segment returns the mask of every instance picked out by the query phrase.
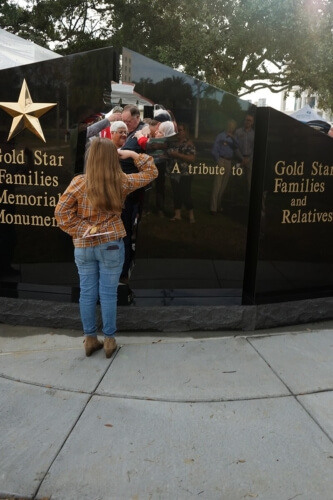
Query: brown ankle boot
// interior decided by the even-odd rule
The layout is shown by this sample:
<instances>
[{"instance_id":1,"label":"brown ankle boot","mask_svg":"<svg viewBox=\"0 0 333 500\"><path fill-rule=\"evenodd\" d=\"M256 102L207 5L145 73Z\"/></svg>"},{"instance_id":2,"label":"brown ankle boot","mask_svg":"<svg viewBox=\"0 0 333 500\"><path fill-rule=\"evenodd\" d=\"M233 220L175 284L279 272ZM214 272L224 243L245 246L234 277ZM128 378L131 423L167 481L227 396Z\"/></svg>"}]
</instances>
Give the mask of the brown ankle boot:
<instances>
[{"instance_id":1,"label":"brown ankle boot","mask_svg":"<svg viewBox=\"0 0 333 500\"><path fill-rule=\"evenodd\" d=\"M104 340L104 349L106 357L106 358L110 358L113 352L116 350L117 346L115 338L111 337L106 337L105 335Z\"/></svg>"},{"instance_id":2,"label":"brown ankle boot","mask_svg":"<svg viewBox=\"0 0 333 500\"><path fill-rule=\"evenodd\" d=\"M103 347L103 343L98 340L96 336L85 336L84 345L85 343L85 352L87 357L88 357L94 352L102 348Z\"/></svg>"}]
</instances>

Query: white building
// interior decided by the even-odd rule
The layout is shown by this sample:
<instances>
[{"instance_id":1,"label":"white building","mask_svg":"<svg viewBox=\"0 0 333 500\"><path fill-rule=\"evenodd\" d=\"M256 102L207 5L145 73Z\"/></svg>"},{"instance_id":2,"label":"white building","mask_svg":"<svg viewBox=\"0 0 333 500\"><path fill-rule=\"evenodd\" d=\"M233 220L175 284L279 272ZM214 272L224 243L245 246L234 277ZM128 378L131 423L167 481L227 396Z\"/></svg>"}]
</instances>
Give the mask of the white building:
<instances>
[{"instance_id":1,"label":"white building","mask_svg":"<svg viewBox=\"0 0 333 500\"><path fill-rule=\"evenodd\" d=\"M245 99L259 107L263 107L267 106L283 112L287 114L291 114L302 108L307 104L325 121L329 122L333 122L333 116L332 112L320 110L317 106L317 97L314 95L306 91L302 92L301 97L296 97L295 92L296 91L287 93L283 91L276 93L272 92L268 88L264 88L253 93L245 95L242 99Z\"/></svg>"}]
</instances>

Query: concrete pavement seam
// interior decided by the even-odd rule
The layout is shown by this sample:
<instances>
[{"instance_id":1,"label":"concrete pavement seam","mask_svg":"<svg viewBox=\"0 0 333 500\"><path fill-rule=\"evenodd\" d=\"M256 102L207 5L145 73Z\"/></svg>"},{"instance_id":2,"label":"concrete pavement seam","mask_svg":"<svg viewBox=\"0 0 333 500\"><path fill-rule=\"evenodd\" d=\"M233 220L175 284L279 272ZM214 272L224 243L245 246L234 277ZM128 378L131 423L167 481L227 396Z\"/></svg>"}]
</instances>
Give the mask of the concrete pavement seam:
<instances>
[{"instance_id":1,"label":"concrete pavement seam","mask_svg":"<svg viewBox=\"0 0 333 500\"><path fill-rule=\"evenodd\" d=\"M305 405L299 400L299 396L302 396L303 394L295 397L298 403L309 416L321 430L333 444L333 440L332 438L322 426L319 422L311 412L309 409L307 409ZM324 391L320 391L321 393L324 392L333 392L329 390L327 391L328 390Z\"/></svg>"},{"instance_id":2,"label":"concrete pavement seam","mask_svg":"<svg viewBox=\"0 0 333 500\"><path fill-rule=\"evenodd\" d=\"M102 381L106 374L106 373L110 366L109 365L94 389L91 391L77 390L65 388L60 386L56 386L18 379L0 373L0 378L1 378L22 384L65 392L79 394L85 394L91 397L96 396L105 398L124 399L158 402L181 403L187 404L204 403L217 403L224 402L247 401L284 398L289 397L296 397L306 395L310 395L328 392L332 392L332 389L323 389L295 394L292 393L288 395L282 394L263 396L228 398L198 399L185 399L155 398L122 394L106 394L98 391L98 387Z\"/></svg>"},{"instance_id":3,"label":"concrete pavement seam","mask_svg":"<svg viewBox=\"0 0 333 500\"><path fill-rule=\"evenodd\" d=\"M329 435L314 416L311 413L302 403L299 399L300 396L307 395L315 394L319 393L332 392L332 389L322 389L315 391L303 392L299 394L294 393L288 386L284 380L281 377L272 367L264 357L254 346L251 342L251 339L246 339L248 342L270 369L287 389L291 394L291 395L295 400L300 407L306 412L311 419L320 429L328 438L332 443L333 441Z\"/></svg>"},{"instance_id":4,"label":"concrete pavement seam","mask_svg":"<svg viewBox=\"0 0 333 500\"><path fill-rule=\"evenodd\" d=\"M41 487L51 468L54 463L58 457L62 450L78 423L81 418L82 414L83 414L92 398L92 394L87 400L86 403L80 412L76 419L71 428L65 437L57 452L55 454L49 465L49 466L46 471L39 483L38 487L37 487L32 500L36 498Z\"/></svg>"},{"instance_id":5,"label":"concrete pavement seam","mask_svg":"<svg viewBox=\"0 0 333 500\"><path fill-rule=\"evenodd\" d=\"M76 426L77 426L83 414L94 395L97 388L105 376L107 372L115 358L117 354L119 349L118 348L114 355L111 359L100 378L96 385L94 390L90 392L78 391L68 391L71 392L90 395L89 396L84 406L78 415L76 419L71 428L64 439L62 444L55 455L39 484L37 488L33 498L37 496L39 491L53 464L56 460Z\"/></svg>"}]
</instances>

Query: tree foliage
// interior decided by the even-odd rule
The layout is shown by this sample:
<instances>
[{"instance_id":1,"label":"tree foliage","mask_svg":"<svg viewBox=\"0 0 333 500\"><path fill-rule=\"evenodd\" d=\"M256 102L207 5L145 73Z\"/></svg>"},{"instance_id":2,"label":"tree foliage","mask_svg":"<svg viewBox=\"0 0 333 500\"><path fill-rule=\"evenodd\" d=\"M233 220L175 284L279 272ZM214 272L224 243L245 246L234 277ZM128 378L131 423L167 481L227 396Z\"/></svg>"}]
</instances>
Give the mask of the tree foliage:
<instances>
[{"instance_id":1,"label":"tree foliage","mask_svg":"<svg viewBox=\"0 0 333 500\"><path fill-rule=\"evenodd\" d=\"M124 46L175 68L180 68L191 75L239 96L267 87L273 91L290 90L296 86L300 89L310 89L318 94L324 107L333 109L333 58L331 49L333 40L333 2L329 0L171 0L167 2L156 0L30 0L17 3L12 0L0 0L0 27L64 55L109 46Z\"/></svg>"}]
</instances>

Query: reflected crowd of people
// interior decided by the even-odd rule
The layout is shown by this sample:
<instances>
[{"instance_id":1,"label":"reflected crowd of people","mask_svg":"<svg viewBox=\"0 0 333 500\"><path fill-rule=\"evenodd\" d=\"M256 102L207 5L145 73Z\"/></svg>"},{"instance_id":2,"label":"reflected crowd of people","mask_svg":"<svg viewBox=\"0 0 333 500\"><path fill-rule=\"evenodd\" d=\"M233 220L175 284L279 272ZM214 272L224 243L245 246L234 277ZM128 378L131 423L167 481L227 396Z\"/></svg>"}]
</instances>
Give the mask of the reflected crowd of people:
<instances>
[{"instance_id":1,"label":"reflected crowd of people","mask_svg":"<svg viewBox=\"0 0 333 500\"><path fill-rule=\"evenodd\" d=\"M223 210L222 199L229 182L233 167L240 168L242 172L246 176L248 192L250 192L252 172L253 155L254 147L254 116L250 114L246 114L243 125L237 128L237 122L233 119L229 119L224 130L216 136L211 152L218 166L221 170L218 174L214 176L213 185L210 203L210 215L216 215Z\"/></svg>"},{"instance_id":2,"label":"reflected crowd of people","mask_svg":"<svg viewBox=\"0 0 333 500\"><path fill-rule=\"evenodd\" d=\"M130 194L126 199L121 216L126 231L125 244L125 260L120 279L121 283L128 283L135 256L135 244L137 237L139 222L143 216L153 214L173 223L183 220L192 224L196 223L195 210L192 193L192 187L194 176L190 166L196 165L197 149L190 135L188 122L178 121L172 111L156 104L151 117L144 117L137 105L114 106L109 112L87 127L86 137L87 145L96 137L107 138L114 142L118 150L131 150L137 153L146 153L153 157L159 176L149 185ZM238 126L236 119L231 118L226 121L226 125L216 137L211 150L211 156L214 163L219 169L213 175L210 199L207 210L212 216L223 212L223 197L235 166L241 169L245 176L248 191L250 191L254 142L254 116L248 112ZM130 158L120 158L121 169L127 174L135 172L137 167Z\"/></svg>"},{"instance_id":3,"label":"reflected crowd of people","mask_svg":"<svg viewBox=\"0 0 333 500\"><path fill-rule=\"evenodd\" d=\"M110 111L93 122L86 127L86 149L95 137L107 138L114 142L118 150L131 150L137 153L146 153L153 157L156 166L158 170L158 177L149 185L142 189L138 189L126 197L121 217L126 231L126 237L124 238L125 254L124 264L120 278L121 283L128 284L135 255L135 243L140 220L145 206L146 216L153 212L158 216L174 222L181 220L183 207L187 212L185 218L191 223L195 222L193 203L191 191L192 177L189 172L189 165L195 163L196 151L194 144L190 138L188 125L184 123L177 124L176 118L172 112L159 105L154 108L153 118L143 118L139 108L135 105L125 105L124 107L116 106ZM120 164L124 173L129 174L136 171L136 167L131 158L120 158ZM173 214L169 213L165 205L167 178L172 192Z\"/></svg>"}]
</instances>

